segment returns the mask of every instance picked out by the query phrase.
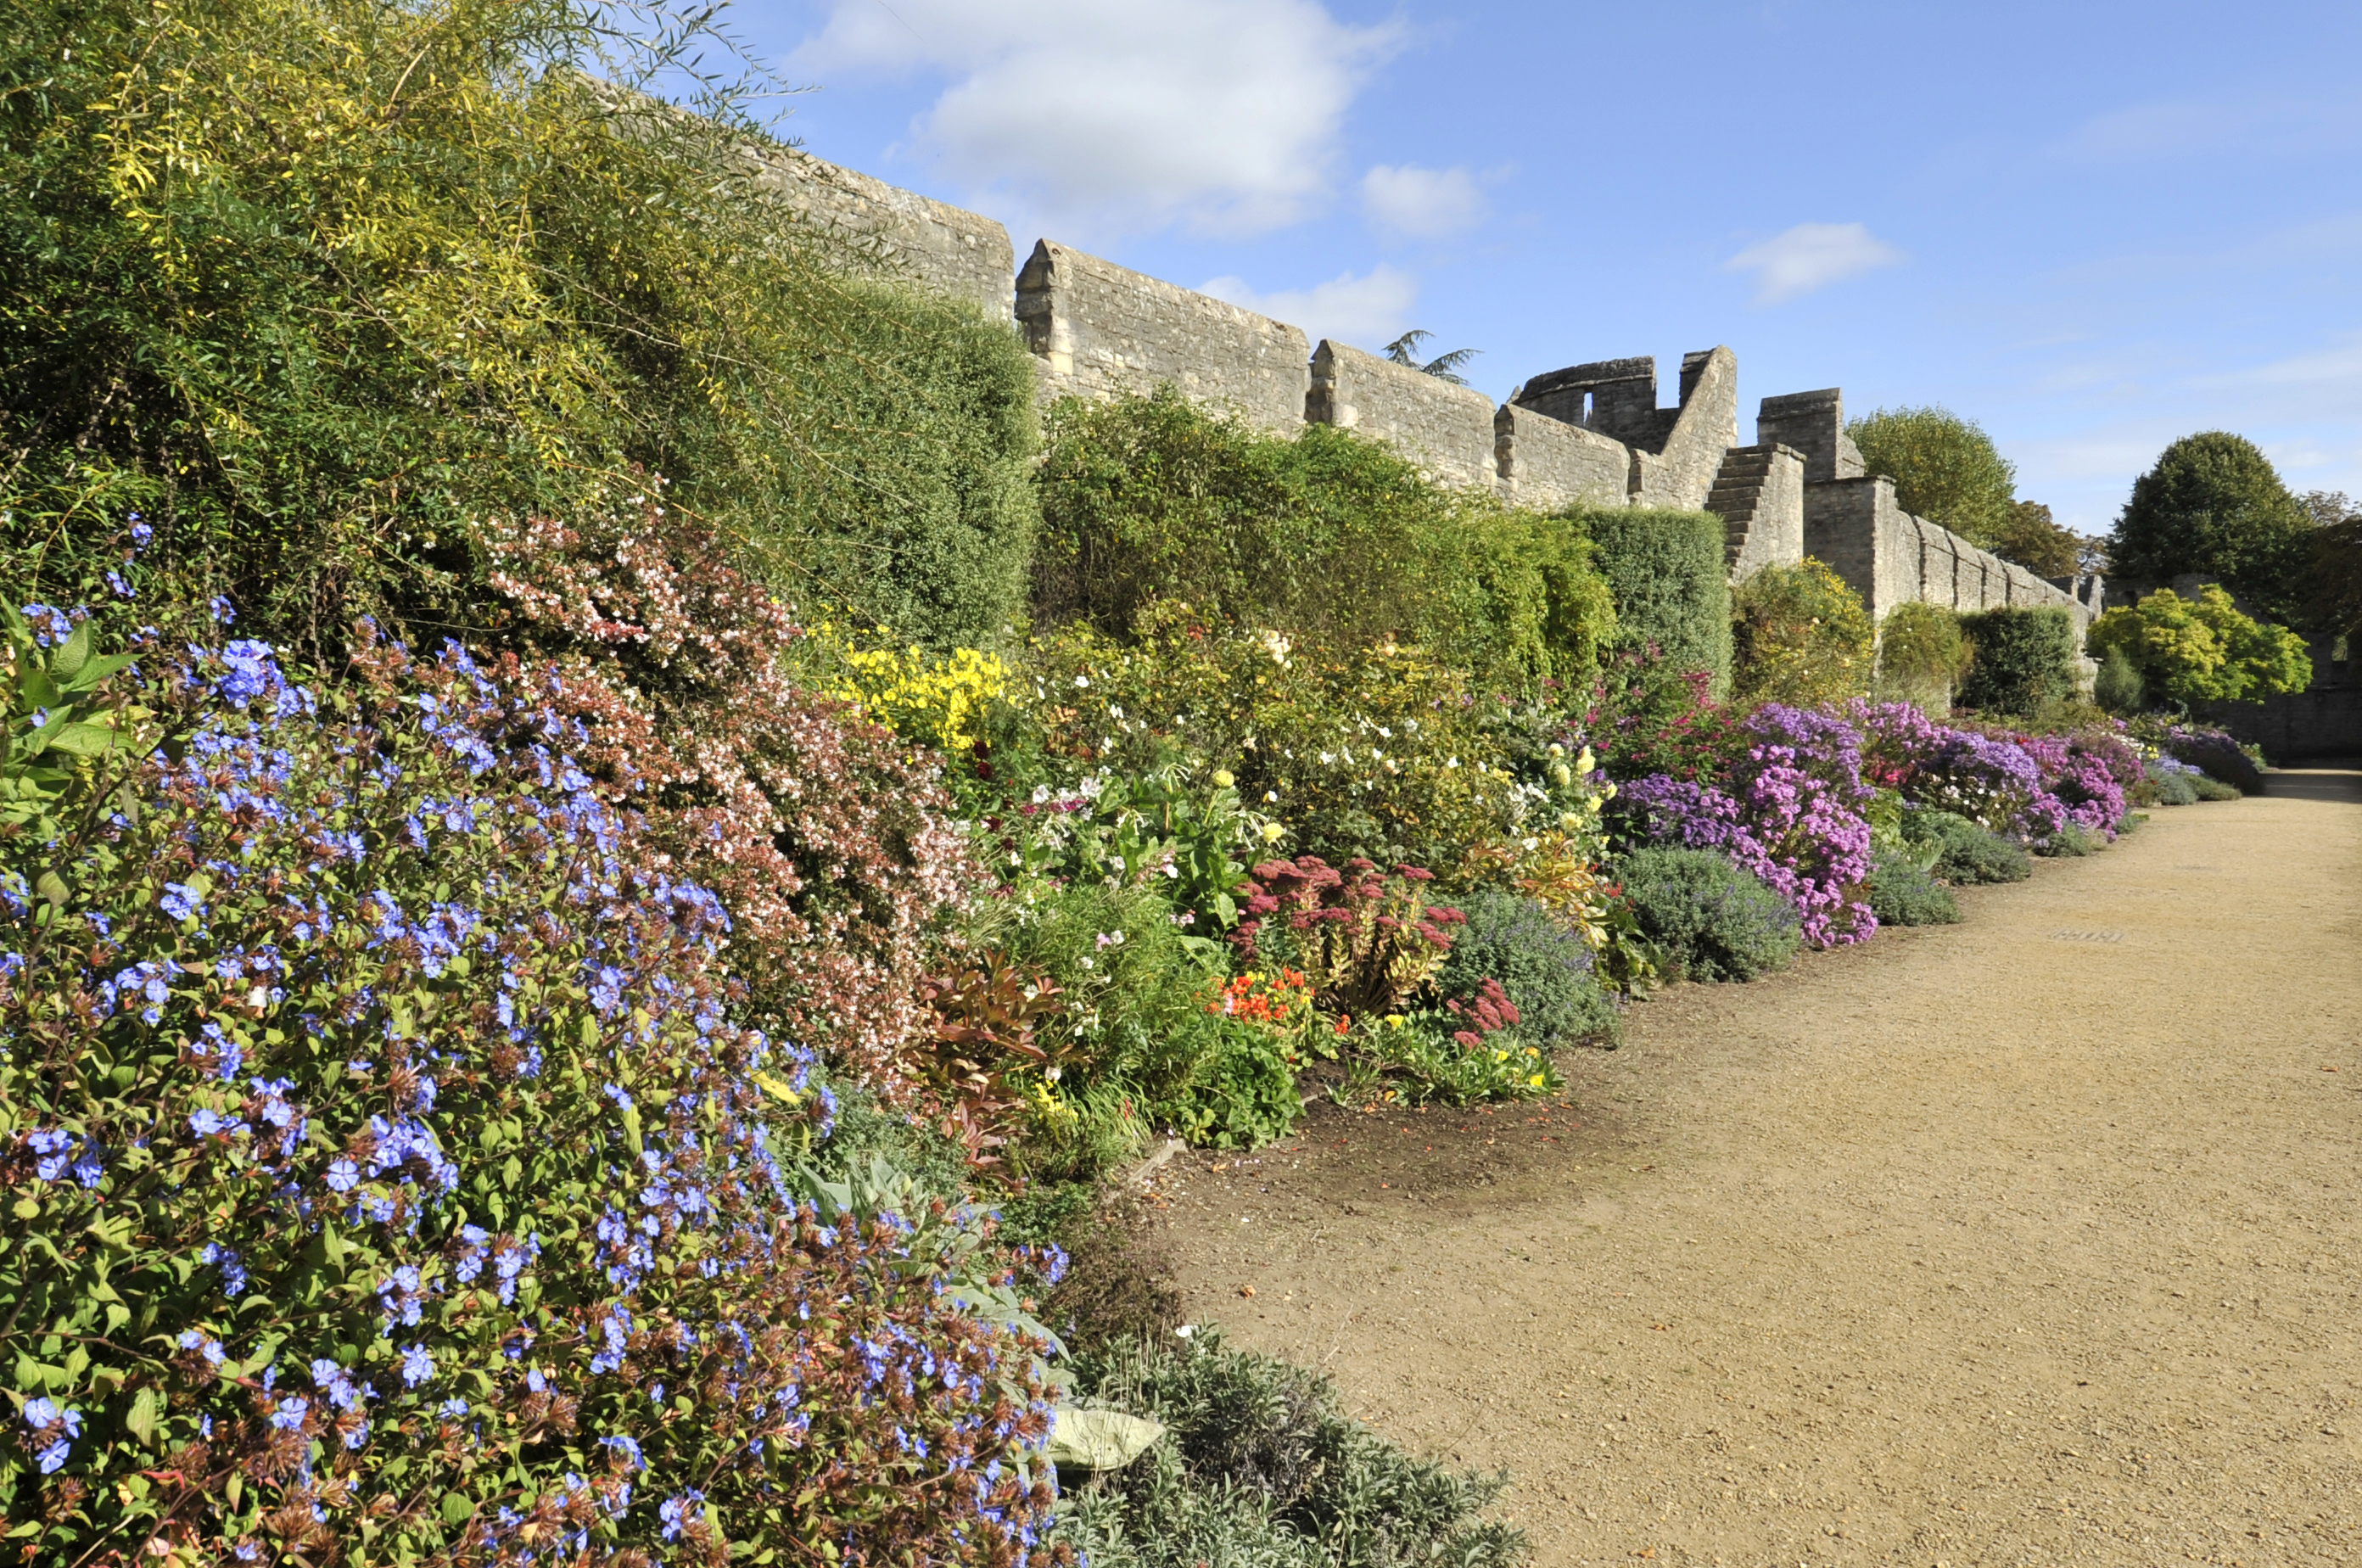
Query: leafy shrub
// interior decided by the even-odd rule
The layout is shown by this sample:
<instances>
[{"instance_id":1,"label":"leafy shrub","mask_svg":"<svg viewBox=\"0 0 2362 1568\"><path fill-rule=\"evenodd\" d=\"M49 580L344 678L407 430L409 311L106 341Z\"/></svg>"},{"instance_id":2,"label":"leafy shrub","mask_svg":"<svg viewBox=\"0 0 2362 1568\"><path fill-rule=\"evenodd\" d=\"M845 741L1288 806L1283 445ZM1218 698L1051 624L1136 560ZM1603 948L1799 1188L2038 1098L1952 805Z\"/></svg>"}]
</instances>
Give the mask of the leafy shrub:
<instances>
[{"instance_id":1,"label":"leafy shrub","mask_svg":"<svg viewBox=\"0 0 2362 1568\"><path fill-rule=\"evenodd\" d=\"M1341 1043L1352 1067L1390 1085L1389 1097L1406 1104L1438 1103L1455 1105L1539 1097L1556 1092L1564 1086L1549 1055L1516 1030L1514 1007L1502 1005L1503 997L1485 997L1470 1006L1356 1020Z\"/></svg>"},{"instance_id":2,"label":"leafy shrub","mask_svg":"<svg viewBox=\"0 0 2362 1568\"><path fill-rule=\"evenodd\" d=\"M1590 944L1549 907L1529 897L1486 889L1462 898L1460 906L1468 922L1456 934L1438 978L1438 988L1449 997L1474 997L1486 978L1497 981L1518 1013L1518 1034L1545 1044L1615 1034L1619 1020L1594 977L1595 956Z\"/></svg>"},{"instance_id":3,"label":"leafy shrub","mask_svg":"<svg viewBox=\"0 0 2362 1568\"><path fill-rule=\"evenodd\" d=\"M486 518L570 513L635 465L681 477L678 498L763 562L758 576L822 593L927 640L997 633L1016 603L1035 512L1027 470L1033 437L1032 358L1005 324L900 290L889 265L796 216L750 176L745 149L771 144L701 53L718 40L688 13L646 17L645 35L590 5L485 6L448 15L344 0L234 0L171 9L107 0L80 8L14 4L0 32L0 79L42 88L8 96L0 174L14 204L0 265L0 425L14 454L0 550L28 594L75 576L114 516L137 509L156 530L159 566L232 591L266 633L329 645L364 611L425 626L480 625ZM631 91L702 80L694 115L637 110Z\"/></svg>"},{"instance_id":4,"label":"leafy shrub","mask_svg":"<svg viewBox=\"0 0 2362 1568\"><path fill-rule=\"evenodd\" d=\"M2197 804L2201 798L2194 780L2207 777L2199 770L2180 763L2169 756L2159 756L2149 765L2147 771L2156 803L2169 808ZM2236 798L2236 790L2230 790L2233 797Z\"/></svg>"},{"instance_id":5,"label":"leafy shrub","mask_svg":"<svg viewBox=\"0 0 2362 1568\"><path fill-rule=\"evenodd\" d=\"M1606 579L1617 617L1613 649L1661 667L1672 675L1705 671L1710 693L1718 697L1728 690L1731 673L1731 627L1725 525L1710 513L1616 510L1582 513L1599 572Z\"/></svg>"},{"instance_id":6,"label":"leafy shrub","mask_svg":"<svg viewBox=\"0 0 2362 1568\"><path fill-rule=\"evenodd\" d=\"M1296 1079L1295 1062L1284 1039L1269 1030L1232 1020L1220 1028L1218 1046L1198 1065L1186 1098L1174 1102L1170 1112L1175 1127L1194 1144L1232 1150L1253 1148L1286 1136L1301 1115L1304 1102Z\"/></svg>"},{"instance_id":7,"label":"leafy shrub","mask_svg":"<svg viewBox=\"0 0 2362 1568\"><path fill-rule=\"evenodd\" d=\"M1877 685L1882 698L1909 701L1938 713L1948 709L1954 693L1973 660L1973 648L1956 613L1943 606L1909 601L1892 608L1878 627Z\"/></svg>"},{"instance_id":8,"label":"leafy shrub","mask_svg":"<svg viewBox=\"0 0 2362 1568\"><path fill-rule=\"evenodd\" d=\"M1905 926L1958 923L1962 917L1950 892L1912 857L1889 852L1878 854L1868 886L1868 898L1882 925Z\"/></svg>"},{"instance_id":9,"label":"leafy shrub","mask_svg":"<svg viewBox=\"0 0 2362 1568\"><path fill-rule=\"evenodd\" d=\"M2078 689L2073 623L2070 612L2058 607L1991 609L1959 617L1976 654L1958 696L1961 704L1982 712L2022 715L2036 712L2047 704L2070 698Z\"/></svg>"},{"instance_id":10,"label":"leafy shrub","mask_svg":"<svg viewBox=\"0 0 2362 1568\"><path fill-rule=\"evenodd\" d=\"M2200 773L2188 780L2199 801L2217 801L2237 800L2243 796L2240 790L2208 774Z\"/></svg>"},{"instance_id":11,"label":"leafy shrub","mask_svg":"<svg viewBox=\"0 0 2362 1568\"><path fill-rule=\"evenodd\" d=\"M1776 701L1798 706L1838 701L1867 692L1872 672L1876 630L1858 595L1823 562L1808 558L1798 564L1764 566L1733 591L1733 696L1740 702Z\"/></svg>"},{"instance_id":12,"label":"leafy shrub","mask_svg":"<svg viewBox=\"0 0 2362 1568\"><path fill-rule=\"evenodd\" d=\"M2033 845L2033 853L2047 857L2083 857L2097 852L2107 842L2103 835L2071 822L2054 835Z\"/></svg>"},{"instance_id":13,"label":"leafy shrub","mask_svg":"<svg viewBox=\"0 0 2362 1568\"><path fill-rule=\"evenodd\" d=\"M1621 856L1616 867L1625 894L1646 936L1662 949L1675 973L1698 980L1750 979L1759 974L1786 967L1802 945L1801 921L1793 904L1722 854L1684 848L1642 848Z\"/></svg>"},{"instance_id":14,"label":"leafy shrub","mask_svg":"<svg viewBox=\"0 0 2362 1568\"><path fill-rule=\"evenodd\" d=\"M490 1561L544 1551L839 1552L855 1561L1012 1552L1042 1539L1051 1496L1030 1454L1049 1419L1039 1353L973 1219L910 1197L891 1172L836 1184L782 1168L829 1114L809 1054L743 1024L721 900L672 874L638 818L606 802L567 753L585 734L537 699L536 679L368 646L350 683L315 692L284 680L264 644L236 641L114 702L116 733L151 738L142 707L174 735L145 763L110 747L54 790L11 764L15 799L44 803L1 845L0 1105L13 1197L0 1275L17 1393L35 1442L0 1457L11 1532L47 1560L119 1551L215 1562L285 1555Z\"/></svg>"},{"instance_id":15,"label":"leafy shrub","mask_svg":"<svg viewBox=\"0 0 2362 1568\"><path fill-rule=\"evenodd\" d=\"M1526 1539L1511 1526L1480 1521L1478 1515L1505 1488L1505 1479L1460 1474L1410 1456L1343 1414L1328 1378L1269 1356L1231 1351L1210 1328L1186 1343L1120 1342L1075 1358L1076 1396L1085 1402L1150 1417L1167 1426L1168 1435L1130 1466L1065 1488L1072 1511L1062 1518L1058 1535L1100 1568L1193 1568L1199 1562L1261 1564L1273 1568L1384 1568L1407 1562L1454 1563L1461 1568L1513 1568L1527 1558Z\"/></svg>"},{"instance_id":16,"label":"leafy shrub","mask_svg":"<svg viewBox=\"0 0 2362 1568\"><path fill-rule=\"evenodd\" d=\"M650 834L685 874L713 889L730 912L731 963L750 984L748 1004L756 1022L816 1047L894 1099L906 1092L897 1056L927 1040L934 1020L919 995L978 878L966 836L954 820L938 758L799 682L788 658L804 635L783 605L732 562L712 528L644 491L631 501L589 506L571 523L543 520L492 531L491 581L507 605L510 640L548 666L547 701L585 731L577 755L610 790L633 793L648 814Z\"/></svg>"},{"instance_id":17,"label":"leafy shrub","mask_svg":"<svg viewBox=\"0 0 2362 1568\"><path fill-rule=\"evenodd\" d=\"M1902 818L1902 833L1907 841L1937 847L1939 854L1931 869L1945 881L1956 885L2003 883L2024 880L2032 873L2027 853L2013 841L1988 831L1968 817L1938 809L1908 810Z\"/></svg>"},{"instance_id":18,"label":"leafy shrub","mask_svg":"<svg viewBox=\"0 0 2362 1568\"><path fill-rule=\"evenodd\" d=\"M2210 584L2191 600L2170 590L2158 590L2133 605L2108 610L2092 624L2086 642L2093 653L2121 654L2135 666L2147 692L2172 702L2254 700L2268 694L2302 690L2312 679L2312 668L2303 640L2284 627L2259 623L2240 613L2227 591Z\"/></svg>"},{"instance_id":19,"label":"leafy shrub","mask_svg":"<svg viewBox=\"0 0 2362 1568\"><path fill-rule=\"evenodd\" d=\"M2202 770L2207 776L2236 789L2244 794L2260 794L2265 787L2259 761L2227 731L2206 726L2147 721L2134 726L2134 733L2178 760Z\"/></svg>"},{"instance_id":20,"label":"leafy shrub","mask_svg":"<svg viewBox=\"0 0 2362 1568\"><path fill-rule=\"evenodd\" d=\"M2147 687L2140 671L2122 646L2104 648L2100 669L2094 680L2093 698L2100 707L2112 713L2129 714L2142 711Z\"/></svg>"},{"instance_id":21,"label":"leafy shrub","mask_svg":"<svg viewBox=\"0 0 2362 1568\"><path fill-rule=\"evenodd\" d=\"M1126 647L1079 626L1031 646L1032 690L1020 690L991 735L990 766L1008 787L1060 793L1114 777L1144 777L1177 759L1202 772L1227 771L1250 809L1285 823L1294 849L1339 862L1356 857L1452 868L1473 848L1518 837L1548 792L1511 778L1484 724L1490 708L1471 690L1465 674L1411 647L1337 647L1195 622L1179 604L1162 605L1137 643Z\"/></svg>"},{"instance_id":22,"label":"leafy shrub","mask_svg":"<svg viewBox=\"0 0 2362 1568\"><path fill-rule=\"evenodd\" d=\"M1417 644L1473 672L1479 684L1531 688L1547 678L1578 685L1589 681L1614 614L1578 528L1432 483L1393 449L1327 425L1312 425L1288 441L1208 411L1170 389L1090 404L1069 399L1054 408L1048 453L1040 472L1043 525L1034 567L1035 617L1047 625L1085 619L1109 636L1129 636L1151 604L1177 599L1209 624L1265 630L1344 647L1391 639Z\"/></svg>"}]
</instances>

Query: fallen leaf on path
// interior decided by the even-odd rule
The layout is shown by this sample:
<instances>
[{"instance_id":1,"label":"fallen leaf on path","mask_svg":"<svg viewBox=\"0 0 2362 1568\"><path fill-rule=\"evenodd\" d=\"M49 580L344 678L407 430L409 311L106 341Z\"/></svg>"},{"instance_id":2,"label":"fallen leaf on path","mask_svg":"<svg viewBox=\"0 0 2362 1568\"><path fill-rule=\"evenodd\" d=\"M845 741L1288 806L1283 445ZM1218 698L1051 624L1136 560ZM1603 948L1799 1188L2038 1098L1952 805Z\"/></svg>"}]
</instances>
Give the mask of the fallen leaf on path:
<instances>
[{"instance_id":1,"label":"fallen leaf on path","mask_svg":"<svg viewBox=\"0 0 2362 1568\"><path fill-rule=\"evenodd\" d=\"M1239 1293L1242 1297L1253 1297L1256 1294L1255 1289L1253 1286L1247 1285L1240 1286Z\"/></svg>"}]
</instances>

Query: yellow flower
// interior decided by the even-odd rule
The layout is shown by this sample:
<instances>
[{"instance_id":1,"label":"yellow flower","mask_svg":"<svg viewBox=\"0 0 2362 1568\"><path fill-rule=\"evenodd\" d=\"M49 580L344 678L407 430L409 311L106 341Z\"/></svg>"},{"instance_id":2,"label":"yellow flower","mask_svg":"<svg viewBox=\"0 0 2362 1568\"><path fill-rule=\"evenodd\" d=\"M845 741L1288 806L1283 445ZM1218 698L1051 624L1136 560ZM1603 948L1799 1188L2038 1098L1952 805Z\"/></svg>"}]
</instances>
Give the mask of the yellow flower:
<instances>
[{"instance_id":1,"label":"yellow flower","mask_svg":"<svg viewBox=\"0 0 2362 1568\"><path fill-rule=\"evenodd\" d=\"M1235 777L1228 769L1217 769L1212 775L1212 780L1218 789L1230 789L1235 784Z\"/></svg>"},{"instance_id":2,"label":"yellow flower","mask_svg":"<svg viewBox=\"0 0 2362 1568\"><path fill-rule=\"evenodd\" d=\"M1407 1021L1404 1015L1398 1014L1392 1014L1385 1017L1384 1021L1388 1027L1398 1030L1405 1026Z\"/></svg>"},{"instance_id":3,"label":"yellow flower","mask_svg":"<svg viewBox=\"0 0 2362 1568\"><path fill-rule=\"evenodd\" d=\"M1265 842L1276 841L1285 831L1280 823L1271 823L1265 824L1262 830L1262 836Z\"/></svg>"},{"instance_id":4,"label":"yellow flower","mask_svg":"<svg viewBox=\"0 0 2362 1568\"><path fill-rule=\"evenodd\" d=\"M1545 1081L1544 1076L1539 1073L1532 1076L1529 1081L1530 1087L1540 1088L1543 1086Z\"/></svg>"},{"instance_id":5,"label":"yellow flower","mask_svg":"<svg viewBox=\"0 0 2362 1568\"><path fill-rule=\"evenodd\" d=\"M1576 773L1580 775L1588 775L1595 770L1596 763L1591 748L1586 745L1579 754L1575 767Z\"/></svg>"}]
</instances>

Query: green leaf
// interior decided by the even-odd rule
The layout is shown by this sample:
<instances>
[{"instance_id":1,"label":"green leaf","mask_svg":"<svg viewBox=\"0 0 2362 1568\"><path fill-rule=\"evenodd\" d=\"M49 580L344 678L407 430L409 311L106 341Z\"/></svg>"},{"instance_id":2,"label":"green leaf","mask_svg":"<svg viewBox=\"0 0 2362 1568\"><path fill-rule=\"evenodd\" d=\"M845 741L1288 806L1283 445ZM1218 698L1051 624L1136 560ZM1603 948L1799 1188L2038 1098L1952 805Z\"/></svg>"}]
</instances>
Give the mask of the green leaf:
<instances>
[{"instance_id":1,"label":"green leaf","mask_svg":"<svg viewBox=\"0 0 2362 1568\"><path fill-rule=\"evenodd\" d=\"M90 655L92 625L86 621L74 630L67 641L50 658L50 671L60 679L70 679L83 668Z\"/></svg>"},{"instance_id":2,"label":"green leaf","mask_svg":"<svg viewBox=\"0 0 2362 1568\"><path fill-rule=\"evenodd\" d=\"M126 1421L127 1429L144 1444L153 1445L157 1423L162 1408L157 1392L153 1387L142 1387L137 1392Z\"/></svg>"},{"instance_id":3,"label":"green leaf","mask_svg":"<svg viewBox=\"0 0 2362 1568\"><path fill-rule=\"evenodd\" d=\"M474 1513L475 1507L473 1501L463 1494L454 1491L445 1495L441 1501L440 1511L447 1523L457 1525L464 1522Z\"/></svg>"},{"instance_id":4,"label":"green leaf","mask_svg":"<svg viewBox=\"0 0 2362 1568\"><path fill-rule=\"evenodd\" d=\"M61 724L54 723L41 733L49 737L45 743L46 748L79 756L91 756L100 755L122 743L122 737L110 726L77 722L71 722Z\"/></svg>"}]
</instances>

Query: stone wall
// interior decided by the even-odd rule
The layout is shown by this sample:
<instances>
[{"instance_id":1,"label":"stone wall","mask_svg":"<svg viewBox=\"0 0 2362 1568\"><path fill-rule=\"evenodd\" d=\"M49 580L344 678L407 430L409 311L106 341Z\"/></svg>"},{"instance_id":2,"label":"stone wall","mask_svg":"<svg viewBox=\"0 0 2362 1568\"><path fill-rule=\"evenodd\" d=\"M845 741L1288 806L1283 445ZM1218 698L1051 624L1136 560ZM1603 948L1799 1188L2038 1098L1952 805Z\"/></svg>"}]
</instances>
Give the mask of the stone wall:
<instances>
[{"instance_id":1,"label":"stone wall","mask_svg":"<svg viewBox=\"0 0 2362 1568\"><path fill-rule=\"evenodd\" d=\"M1014 270L1012 243L1004 226L990 218L933 200L789 149L767 149L756 160L755 182L814 225L852 237L877 257L885 269L931 292L973 303L1004 322L1011 319Z\"/></svg>"},{"instance_id":2,"label":"stone wall","mask_svg":"<svg viewBox=\"0 0 2362 1568\"><path fill-rule=\"evenodd\" d=\"M1348 429L1395 447L1437 482L1459 488L1493 488L1496 482L1496 417L1493 403L1481 393L1331 340L1322 339L1311 358L1309 391L1303 412L1307 421Z\"/></svg>"},{"instance_id":3,"label":"stone wall","mask_svg":"<svg viewBox=\"0 0 2362 1568\"><path fill-rule=\"evenodd\" d=\"M1015 315L1041 365L1043 394L1098 398L1171 383L1191 399L1239 410L1251 423L1276 434L1294 435L1302 425L1309 383L1308 338L1301 329L1043 239L1016 279Z\"/></svg>"},{"instance_id":4,"label":"stone wall","mask_svg":"<svg viewBox=\"0 0 2362 1568\"><path fill-rule=\"evenodd\" d=\"M1573 505L1620 506L1629 503L1634 455L1621 442L1512 403L1497 409L1494 422L1496 463L1500 494L1507 503L1551 513Z\"/></svg>"},{"instance_id":5,"label":"stone wall","mask_svg":"<svg viewBox=\"0 0 2362 1568\"><path fill-rule=\"evenodd\" d=\"M2316 637L2309 642L2314 679L2305 691L2269 697L2256 702L2213 702L2201 705L2200 718L2226 728L2242 740L2259 744L2273 763L2340 759L2362 760L2362 679L2353 660L2333 661L2333 640Z\"/></svg>"},{"instance_id":6,"label":"stone wall","mask_svg":"<svg viewBox=\"0 0 2362 1568\"><path fill-rule=\"evenodd\" d=\"M1862 599L1875 620L1903 602L1932 602L1962 613L2013 607L2058 607L2071 613L2079 646L2092 616L2092 604L2023 567L2002 560L1940 526L1904 512L1895 499L1893 481L1881 475L1805 484L1805 553L1827 563Z\"/></svg>"},{"instance_id":7,"label":"stone wall","mask_svg":"<svg viewBox=\"0 0 2362 1568\"><path fill-rule=\"evenodd\" d=\"M1803 454L1776 442L1732 448L1727 452L1704 508L1725 519L1730 580L1735 585L1767 566L1799 562L1805 557L1805 462Z\"/></svg>"},{"instance_id":8,"label":"stone wall","mask_svg":"<svg viewBox=\"0 0 2362 1568\"><path fill-rule=\"evenodd\" d=\"M1866 469L1858 448L1845 431L1841 390L1834 388L1764 398L1759 406L1758 442L1778 442L1805 453L1806 482L1821 482L1863 477Z\"/></svg>"},{"instance_id":9,"label":"stone wall","mask_svg":"<svg viewBox=\"0 0 2362 1568\"><path fill-rule=\"evenodd\" d=\"M1726 347L1684 355L1680 381L1681 400L1676 407L1658 408L1655 359L1644 357L1591 363L1544 373L1526 382L1512 398L1513 404L1616 441L1632 453L1626 499L1632 504L1683 510L1702 508L1720 469L1724 453L1737 445L1737 377L1735 358Z\"/></svg>"}]
</instances>

